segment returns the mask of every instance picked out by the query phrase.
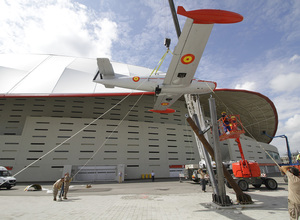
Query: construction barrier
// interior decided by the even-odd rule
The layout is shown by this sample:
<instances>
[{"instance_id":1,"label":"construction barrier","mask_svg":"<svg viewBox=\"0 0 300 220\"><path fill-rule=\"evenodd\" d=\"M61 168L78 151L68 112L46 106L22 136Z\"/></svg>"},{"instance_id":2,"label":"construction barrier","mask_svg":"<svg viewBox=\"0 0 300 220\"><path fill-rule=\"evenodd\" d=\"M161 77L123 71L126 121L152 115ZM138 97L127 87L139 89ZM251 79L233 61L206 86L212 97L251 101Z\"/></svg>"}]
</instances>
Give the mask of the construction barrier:
<instances>
[{"instance_id":1,"label":"construction barrier","mask_svg":"<svg viewBox=\"0 0 300 220\"><path fill-rule=\"evenodd\" d=\"M152 177L152 175L150 174L141 174L141 178L144 179L149 179L147 178L151 179Z\"/></svg>"}]
</instances>

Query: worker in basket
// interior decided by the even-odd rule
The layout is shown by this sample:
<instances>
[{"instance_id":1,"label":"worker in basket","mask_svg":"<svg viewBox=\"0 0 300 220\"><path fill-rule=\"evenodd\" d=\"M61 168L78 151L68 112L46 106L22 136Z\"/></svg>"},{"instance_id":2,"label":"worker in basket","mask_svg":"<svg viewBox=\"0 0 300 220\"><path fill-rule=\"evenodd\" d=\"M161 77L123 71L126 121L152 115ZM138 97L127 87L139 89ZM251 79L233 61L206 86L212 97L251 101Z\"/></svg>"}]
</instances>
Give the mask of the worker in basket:
<instances>
[{"instance_id":1,"label":"worker in basket","mask_svg":"<svg viewBox=\"0 0 300 220\"><path fill-rule=\"evenodd\" d=\"M222 117L221 119L223 123L224 132L226 133L231 131L230 122L229 118L226 113L227 112L223 112L221 113Z\"/></svg>"},{"instance_id":2,"label":"worker in basket","mask_svg":"<svg viewBox=\"0 0 300 220\"><path fill-rule=\"evenodd\" d=\"M230 123L231 127L232 132L233 131L237 131L238 130L237 125L237 121L235 116L231 116L231 125Z\"/></svg>"}]
</instances>

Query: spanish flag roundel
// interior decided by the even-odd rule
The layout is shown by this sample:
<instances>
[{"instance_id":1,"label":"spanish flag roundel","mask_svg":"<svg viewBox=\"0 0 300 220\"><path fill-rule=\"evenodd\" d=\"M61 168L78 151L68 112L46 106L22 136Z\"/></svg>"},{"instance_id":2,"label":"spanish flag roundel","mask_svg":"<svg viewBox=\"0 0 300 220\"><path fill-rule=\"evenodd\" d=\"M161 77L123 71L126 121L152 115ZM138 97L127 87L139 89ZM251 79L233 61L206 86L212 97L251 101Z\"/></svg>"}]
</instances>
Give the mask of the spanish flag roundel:
<instances>
[{"instance_id":1,"label":"spanish flag roundel","mask_svg":"<svg viewBox=\"0 0 300 220\"><path fill-rule=\"evenodd\" d=\"M181 62L184 64L189 64L193 62L195 58L196 57L192 54L187 54L183 56L182 55Z\"/></svg>"},{"instance_id":2,"label":"spanish flag roundel","mask_svg":"<svg viewBox=\"0 0 300 220\"><path fill-rule=\"evenodd\" d=\"M160 104L163 106L166 106L170 104L165 102Z\"/></svg>"},{"instance_id":3,"label":"spanish flag roundel","mask_svg":"<svg viewBox=\"0 0 300 220\"><path fill-rule=\"evenodd\" d=\"M133 81L136 82L138 82L140 79L140 77L136 76L134 78L133 76Z\"/></svg>"}]
</instances>

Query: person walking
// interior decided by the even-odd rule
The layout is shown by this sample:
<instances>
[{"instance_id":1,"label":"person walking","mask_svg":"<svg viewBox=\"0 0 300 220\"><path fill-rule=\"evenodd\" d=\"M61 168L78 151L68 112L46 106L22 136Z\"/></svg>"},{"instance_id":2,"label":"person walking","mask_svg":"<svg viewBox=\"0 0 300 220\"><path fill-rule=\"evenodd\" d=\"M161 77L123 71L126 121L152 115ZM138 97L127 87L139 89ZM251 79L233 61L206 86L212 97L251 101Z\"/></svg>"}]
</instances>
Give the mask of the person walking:
<instances>
[{"instance_id":1,"label":"person walking","mask_svg":"<svg viewBox=\"0 0 300 220\"><path fill-rule=\"evenodd\" d=\"M299 170L295 167L286 166L282 166L281 168L280 166L281 171L287 175L288 179L288 210L290 215L290 219L293 220L298 220L300 215L300 181Z\"/></svg>"},{"instance_id":2,"label":"person walking","mask_svg":"<svg viewBox=\"0 0 300 220\"><path fill-rule=\"evenodd\" d=\"M206 192L206 183L205 174L202 169L199 169L200 181L200 183L202 187L202 191L205 192Z\"/></svg>"},{"instance_id":3,"label":"person walking","mask_svg":"<svg viewBox=\"0 0 300 220\"><path fill-rule=\"evenodd\" d=\"M60 178L60 179L56 181L53 185L53 201L54 201L58 200L55 198L57 198L58 190L61 189L62 186L64 181L64 178Z\"/></svg>"},{"instance_id":4,"label":"person walking","mask_svg":"<svg viewBox=\"0 0 300 220\"><path fill-rule=\"evenodd\" d=\"M62 201L64 193L64 188L65 182L63 181L59 195L59 201Z\"/></svg>"},{"instance_id":5,"label":"person walking","mask_svg":"<svg viewBox=\"0 0 300 220\"><path fill-rule=\"evenodd\" d=\"M72 180L72 179L69 174L68 172L67 172L64 177L64 185L63 183L64 190L63 195L63 199L67 199L67 194L69 190L70 183Z\"/></svg>"},{"instance_id":6,"label":"person walking","mask_svg":"<svg viewBox=\"0 0 300 220\"><path fill-rule=\"evenodd\" d=\"M122 177L123 175L121 170L119 173L119 183L122 183Z\"/></svg>"},{"instance_id":7,"label":"person walking","mask_svg":"<svg viewBox=\"0 0 300 220\"><path fill-rule=\"evenodd\" d=\"M155 179L155 174L153 170L152 170L151 174L152 180L153 183Z\"/></svg>"}]
</instances>

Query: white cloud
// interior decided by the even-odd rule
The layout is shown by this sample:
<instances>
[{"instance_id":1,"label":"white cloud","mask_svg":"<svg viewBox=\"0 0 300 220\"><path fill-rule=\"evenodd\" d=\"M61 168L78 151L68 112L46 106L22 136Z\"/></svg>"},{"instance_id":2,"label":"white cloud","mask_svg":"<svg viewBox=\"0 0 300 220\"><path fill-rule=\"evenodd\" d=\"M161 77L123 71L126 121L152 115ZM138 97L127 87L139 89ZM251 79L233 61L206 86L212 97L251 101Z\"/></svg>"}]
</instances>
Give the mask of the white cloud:
<instances>
[{"instance_id":1,"label":"white cloud","mask_svg":"<svg viewBox=\"0 0 300 220\"><path fill-rule=\"evenodd\" d=\"M246 90L255 91L256 87L256 83L254 82L246 82L242 84L237 84L235 87L235 89L242 89Z\"/></svg>"},{"instance_id":2,"label":"white cloud","mask_svg":"<svg viewBox=\"0 0 300 220\"><path fill-rule=\"evenodd\" d=\"M297 54L296 54L292 57L291 57L289 61L292 63L293 62L299 59L300 59L300 56Z\"/></svg>"},{"instance_id":3,"label":"white cloud","mask_svg":"<svg viewBox=\"0 0 300 220\"><path fill-rule=\"evenodd\" d=\"M106 18L95 18L86 6L69 0L55 0L42 2L31 0L2 2L0 6L0 29L6 31L1 31L0 36L0 53L45 53L65 55L90 57L105 56L111 57L112 41L117 40L117 24Z\"/></svg>"},{"instance_id":4,"label":"white cloud","mask_svg":"<svg viewBox=\"0 0 300 220\"><path fill-rule=\"evenodd\" d=\"M293 116L294 117L289 118L285 124L285 126L288 131L292 131L299 130L300 126L300 113Z\"/></svg>"},{"instance_id":5,"label":"white cloud","mask_svg":"<svg viewBox=\"0 0 300 220\"><path fill-rule=\"evenodd\" d=\"M288 139L290 150L292 153L300 151L300 129L299 131L300 123L300 114L298 113L299 114L291 115L287 120L283 120L279 121L278 129L276 135L276 136L281 135L286 135ZM274 138L271 143L277 147L279 151L282 156L287 154L287 147L285 139L281 138Z\"/></svg>"},{"instance_id":6,"label":"white cloud","mask_svg":"<svg viewBox=\"0 0 300 220\"><path fill-rule=\"evenodd\" d=\"M293 152L300 151L300 129L299 131L300 123L300 114L296 114L288 119L282 126L282 127L280 130L280 132L285 132L281 134L285 134L288 138L290 148L291 152Z\"/></svg>"},{"instance_id":7,"label":"white cloud","mask_svg":"<svg viewBox=\"0 0 300 220\"><path fill-rule=\"evenodd\" d=\"M284 94L273 99L273 101L276 107L278 114L280 120L286 120L292 117L298 113L299 113L300 105L300 97L296 95L292 96L293 95L288 96Z\"/></svg>"},{"instance_id":8,"label":"white cloud","mask_svg":"<svg viewBox=\"0 0 300 220\"><path fill-rule=\"evenodd\" d=\"M292 92L297 89L299 89L300 81L300 74L294 73L291 73L287 74L281 74L277 76L273 79L271 80L270 85L273 90L277 92Z\"/></svg>"}]
</instances>

